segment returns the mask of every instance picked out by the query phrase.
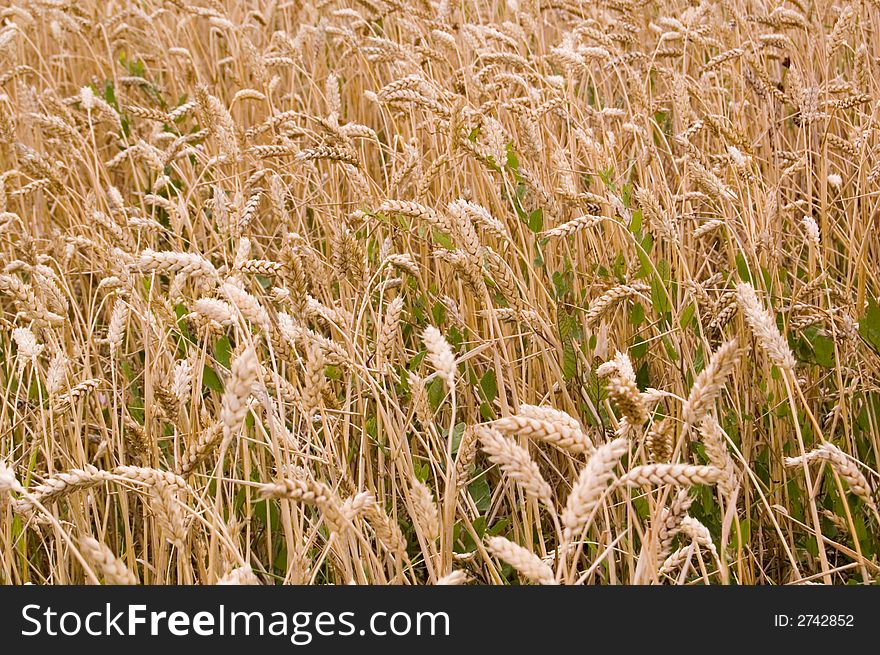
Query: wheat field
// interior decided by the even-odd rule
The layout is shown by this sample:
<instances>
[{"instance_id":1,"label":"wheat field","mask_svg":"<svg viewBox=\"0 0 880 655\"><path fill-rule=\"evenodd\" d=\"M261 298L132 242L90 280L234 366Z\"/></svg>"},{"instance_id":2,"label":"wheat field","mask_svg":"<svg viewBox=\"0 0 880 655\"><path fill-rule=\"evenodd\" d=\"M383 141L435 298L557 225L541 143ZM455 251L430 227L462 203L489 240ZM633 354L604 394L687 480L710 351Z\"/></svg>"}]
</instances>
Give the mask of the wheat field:
<instances>
[{"instance_id":1,"label":"wheat field","mask_svg":"<svg viewBox=\"0 0 880 655\"><path fill-rule=\"evenodd\" d=\"M875 0L646 0L459 2L427 0L6 0L0 12L0 577L5 584L867 584L880 573L880 217L880 4Z\"/></svg>"}]
</instances>

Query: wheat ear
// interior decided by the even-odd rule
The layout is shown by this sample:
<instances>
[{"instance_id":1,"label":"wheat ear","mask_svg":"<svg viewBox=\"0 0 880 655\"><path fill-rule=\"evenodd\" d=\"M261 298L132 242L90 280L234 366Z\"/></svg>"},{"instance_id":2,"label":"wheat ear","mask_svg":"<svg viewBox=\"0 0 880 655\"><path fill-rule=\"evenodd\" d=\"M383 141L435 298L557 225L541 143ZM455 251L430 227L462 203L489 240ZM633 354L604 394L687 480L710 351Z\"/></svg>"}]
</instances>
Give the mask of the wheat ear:
<instances>
[{"instance_id":1,"label":"wheat ear","mask_svg":"<svg viewBox=\"0 0 880 655\"><path fill-rule=\"evenodd\" d=\"M541 475L537 465L526 450L513 442L496 429L489 427L482 427L479 436L483 448L492 462L500 467L504 473L520 486L527 495L540 501L551 508L551 488Z\"/></svg>"},{"instance_id":2,"label":"wheat ear","mask_svg":"<svg viewBox=\"0 0 880 655\"><path fill-rule=\"evenodd\" d=\"M80 539L79 543L80 549L85 558L94 565L101 574L107 584L118 585L137 585L137 579L122 561L103 543L91 537L85 536Z\"/></svg>"},{"instance_id":3,"label":"wheat ear","mask_svg":"<svg viewBox=\"0 0 880 655\"><path fill-rule=\"evenodd\" d=\"M555 577L551 568L536 555L530 551L501 536L497 536L486 539L486 546L490 553L509 564L524 577L534 582L545 585L553 585L557 584Z\"/></svg>"},{"instance_id":4,"label":"wheat ear","mask_svg":"<svg viewBox=\"0 0 880 655\"><path fill-rule=\"evenodd\" d=\"M626 438L618 438L597 448L582 470L569 495L561 519L567 535L567 540L570 541L583 531L614 477L614 469L628 450L628 444Z\"/></svg>"},{"instance_id":5,"label":"wheat ear","mask_svg":"<svg viewBox=\"0 0 880 655\"><path fill-rule=\"evenodd\" d=\"M786 458L785 466L790 468L798 466L804 462L817 461L828 461L834 470L847 484L851 492L862 500L870 508L876 513L877 506L873 496L870 484L855 462L836 446L829 442L825 442L815 449L808 452L800 457Z\"/></svg>"},{"instance_id":6,"label":"wheat ear","mask_svg":"<svg viewBox=\"0 0 880 655\"><path fill-rule=\"evenodd\" d=\"M524 436L551 444L560 449L575 454L588 453L594 450L593 444L587 435L579 428L574 428L567 421L549 420L522 415L501 418L494 421L490 424L504 434Z\"/></svg>"}]
</instances>

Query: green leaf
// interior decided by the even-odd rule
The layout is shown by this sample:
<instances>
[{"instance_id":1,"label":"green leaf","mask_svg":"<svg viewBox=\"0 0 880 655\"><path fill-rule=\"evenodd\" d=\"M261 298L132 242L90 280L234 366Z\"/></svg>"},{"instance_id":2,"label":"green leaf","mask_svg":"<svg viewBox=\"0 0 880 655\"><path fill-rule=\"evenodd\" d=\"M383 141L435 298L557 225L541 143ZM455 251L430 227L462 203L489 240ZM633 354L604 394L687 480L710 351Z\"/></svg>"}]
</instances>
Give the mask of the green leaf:
<instances>
[{"instance_id":1,"label":"green leaf","mask_svg":"<svg viewBox=\"0 0 880 655\"><path fill-rule=\"evenodd\" d=\"M819 365L828 368L834 368L836 364L833 340L819 333L818 327L810 326L803 331L802 337L794 340L793 346L798 359L802 361Z\"/></svg>"},{"instance_id":2,"label":"green leaf","mask_svg":"<svg viewBox=\"0 0 880 655\"><path fill-rule=\"evenodd\" d=\"M648 342L641 337L637 335L633 337L633 344L629 350L630 355L635 359L639 359L645 356L648 350Z\"/></svg>"},{"instance_id":3,"label":"green leaf","mask_svg":"<svg viewBox=\"0 0 880 655\"><path fill-rule=\"evenodd\" d=\"M872 299L869 299L866 313L859 321L859 333L872 348L880 355L880 305Z\"/></svg>"},{"instance_id":4,"label":"green leaf","mask_svg":"<svg viewBox=\"0 0 880 655\"><path fill-rule=\"evenodd\" d=\"M733 529L731 531L730 543L733 548L736 549L742 548L750 542L751 530L751 520L747 518L739 521L739 530Z\"/></svg>"},{"instance_id":5,"label":"green leaf","mask_svg":"<svg viewBox=\"0 0 880 655\"><path fill-rule=\"evenodd\" d=\"M645 312L644 308L642 304L637 301L633 306L630 312L630 323L634 326L638 326L644 321L645 317Z\"/></svg>"},{"instance_id":6,"label":"green leaf","mask_svg":"<svg viewBox=\"0 0 880 655\"><path fill-rule=\"evenodd\" d=\"M202 381L204 386L210 389L219 392L223 392L224 386L220 378L217 373L212 367L205 365L204 367Z\"/></svg>"},{"instance_id":7,"label":"green leaf","mask_svg":"<svg viewBox=\"0 0 880 655\"><path fill-rule=\"evenodd\" d=\"M579 338L578 322L576 316L572 313L567 312L563 306L558 307L557 325L561 341L566 341L572 338Z\"/></svg>"},{"instance_id":8,"label":"green leaf","mask_svg":"<svg viewBox=\"0 0 880 655\"><path fill-rule=\"evenodd\" d=\"M442 402L446 394L445 386L443 380L439 377L434 377L429 383L427 387L428 398L431 407L435 412Z\"/></svg>"},{"instance_id":9,"label":"green leaf","mask_svg":"<svg viewBox=\"0 0 880 655\"><path fill-rule=\"evenodd\" d=\"M540 233L543 229L544 222L543 219L543 208L538 208L529 214L528 222L528 226L535 234Z\"/></svg>"},{"instance_id":10,"label":"green leaf","mask_svg":"<svg viewBox=\"0 0 880 655\"><path fill-rule=\"evenodd\" d=\"M670 339L668 335L663 335L662 340L668 356L673 362L677 362L680 358L680 356L673 343Z\"/></svg>"},{"instance_id":11,"label":"green leaf","mask_svg":"<svg viewBox=\"0 0 880 655\"><path fill-rule=\"evenodd\" d=\"M563 354L563 360L562 369L565 382L569 382L577 375L577 353L573 341L570 340L565 343Z\"/></svg>"},{"instance_id":12,"label":"green leaf","mask_svg":"<svg viewBox=\"0 0 880 655\"><path fill-rule=\"evenodd\" d=\"M515 173L519 171L519 161L514 151L512 143L508 143L506 147L507 151L507 168L515 172Z\"/></svg>"},{"instance_id":13,"label":"green leaf","mask_svg":"<svg viewBox=\"0 0 880 655\"><path fill-rule=\"evenodd\" d=\"M230 359L232 348L228 337L224 335L220 337L215 345L215 357L219 363L228 369L230 368Z\"/></svg>"},{"instance_id":14,"label":"green leaf","mask_svg":"<svg viewBox=\"0 0 880 655\"><path fill-rule=\"evenodd\" d=\"M694 303L690 303L683 311L679 322L680 326L683 330L687 328L690 324L695 314L695 307Z\"/></svg>"},{"instance_id":15,"label":"green leaf","mask_svg":"<svg viewBox=\"0 0 880 655\"><path fill-rule=\"evenodd\" d=\"M653 237L650 233L645 235L642 240L641 247L636 250L641 264L639 271L635 274L635 279L642 279L650 275L653 269L649 255L653 247Z\"/></svg>"},{"instance_id":16,"label":"green leaf","mask_svg":"<svg viewBox=\"0 0 880 655\"><path fill-rule=\"evenodd\" d=\"M638 209L633 213L632 218L629 225L629 228L632 233L637 235L641 232L643 219L642 210Z\"/></svg>"},{"instance_id":17,"label":"green leaf","mask_svg":"<svg viewBox=\"0 0 880 655\"><path fill-rule=\"evenodd\" d=\"M488 511L491 505L491 490L487 480L485 474L482 474L472 482L468 487L468 491L475 504L478 511L482 513Z\"/></svg>"},{"instance_id":18,"label":"green leaf","mask_svg":"<svg viewBox=\"0 0 880 655\"><path fill-rule=\"evenodd\" d=\"M464 422L460 422L455 425L453 429L452 440L452 450L454 456L457 452L466 426Z\"/></svg>"},{"instance_id":19,"label":"green leaf","mask_svg":"<svg viewBox=\"0 0 880 655\"><path fill-rule=\"evenodd\" d=\"M754 284L754 282L747 262L744 256L740 253L738 253L735 258L738 275L742 281Z\"/></svg>"},{"instance_id":20,"label":"green leaf","mask_svg":"<svg viewBox=\"0 0 880 655\"><path fill-rule=\"evenodd\" d=\"M612 179L615 174L613 166L609 165L608 167L599 171L599 175L604 184L605 184L606 188L616 194L619 193L616 186Z\"/></svg>"},{"instance_id":21,"label":"green leaf","mask_svg":"<svg viewBox=\"0 0 880 655\"><path fill-rule=\"evenodd\" d=\"M480 386L483 392L485 400L490 403L497 397L497 379L494 370L490 369L484 374L480 380Z\"/></svg>"},{"instance_id":22,"label":"green leaf","mask_svg":"<svg viewBox=\"0 0 880 655\"><path fill-rule=\"evenodd\" d=\"M432 231L434 240L438 242L441 246L449 250L455 250L455 243L449 236L444 233L436 229Z\"/></svg>"},{"instance_id":23,"label":"green leaf","mask_svg":"<svg viewBox=\"0 0 880 655\"><path fill-rule=\"evenodd\" d=\"M653 307L658 314L665 314L671 311L671 304L666 290L669 286L671 277L670 266L666 260L662 260L657 266L657 274L652 278L651 285L651 294Z\"/></svg>"}]
</instances>

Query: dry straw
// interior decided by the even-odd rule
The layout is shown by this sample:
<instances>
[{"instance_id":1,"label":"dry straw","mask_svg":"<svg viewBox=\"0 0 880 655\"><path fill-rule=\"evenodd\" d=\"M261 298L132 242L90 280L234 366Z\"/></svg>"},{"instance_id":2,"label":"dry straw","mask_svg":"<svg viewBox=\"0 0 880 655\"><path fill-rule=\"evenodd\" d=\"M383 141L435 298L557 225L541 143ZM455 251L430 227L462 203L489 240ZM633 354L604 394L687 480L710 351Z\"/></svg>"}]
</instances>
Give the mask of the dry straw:
<instances>
[{"instance_id":1,"label":"dry straw","mask_svg":"<svg viewBox=\"0 0 880 655\"><path fill-rule=\"evenodd\" d=\"M865 3L750 3L612 2L494 3L491 12L472 12L467 3L323 2L276 3L134 2L15 2L0 12L0 357L0 511L4 580L12 583L301 584L624 583L661 580L681 584L869 583L877 568L864 544L878 540L878 520L861 520L834 493L851 492L856 508L875 514L880 427L870 418L877 385L875 226L866 205L880 181L880 134L871 113L878 98L876 0ZM768 367L744 365L748 340ZM106 34L108 48L90 49L83 36ZM802 539L826 546L805 557Z\"/></svg>"}]
</instances>

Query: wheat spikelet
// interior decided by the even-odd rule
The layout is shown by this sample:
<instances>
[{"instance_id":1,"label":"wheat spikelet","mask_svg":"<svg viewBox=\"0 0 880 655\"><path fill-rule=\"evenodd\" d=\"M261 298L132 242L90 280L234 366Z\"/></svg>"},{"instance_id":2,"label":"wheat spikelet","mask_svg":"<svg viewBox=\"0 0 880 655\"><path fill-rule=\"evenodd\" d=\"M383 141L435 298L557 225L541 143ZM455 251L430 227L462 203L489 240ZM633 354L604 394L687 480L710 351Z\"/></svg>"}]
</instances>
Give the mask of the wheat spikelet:
<instances>
[{"instance_id":1,"label":"wheat spikelet","mask_svg":"<svg viewBox=\"0 0 880 655\"><path fill-rule=\"evenodd\" d=\"M422 332L422 338L428 352L428 358L436 370L439 377L445 381L451 389L455 386L457 369L455 357L449 344L437 328L433 326L429 326Z\"/></svg>"},{"instance_id":2,"label":"wheat spikelet","mask_svg":"<svg viewBox=\"0 0 880 655\"><path fill-rule=\"evenodd\" d=\"M718 487L724 496L730 499L738 484L736 467L728 449L725 436L720 426L714 416L708 415L700 423L700 433L710 464L721 470L721 475L717 482Z\"/></svg>"},{"instance_id":3,"label":"wheat spikelet","mask_svg":"<svg viewBox=\"0 0 880 655\"><path fill-rule=\"evenodd\" d=\"M466 585L470 578L467 573L461 570L455 570L450 573L438 579L435 584L439 586L449 586Z\"/></svg>"},{"instance_id":4,"label":"wheat spikelet","mask_svg":"<svg viewBox=\"0 0 880 655\"><path fill-rule=\"evenodd\" d=\"M17 479L13 468L9 466L4 462L0 462L0 498L2 498L4 494L14 491L20 493L23 489Z\"/></svg>"},{"instance_id":5,"label":"wheat spikelet","mask_svg":"<svg viewBox=\"0 0 880 655\"><path fill-rule=\"evenodd\" d=\"M80 550L88 561L98 569L107 584L118 585L137 585L137 579L122 561L103 543L91 537L81 537L79 544Z\"/></svg>"},{"instance_id":6,"label":"wheat spikelet","mask_svg":"<svg viewBox=\"0 0 880 655\"><path fill-rule=\"evenodd\" d=\"M542 233L542 236L546 238L556 238L567 237L600 224L606 218L601 216L587 214L578 217L555 227Z\"/></svg>"},{"instance_id":7,"label":"wheat spikelet","mask_svg":"<svg viewBox=\"0 0 880 655\"><path fill-rule=\"evenodd\" d=\"M184 549L188 535L188 527L183 514L177 488L162 481L158 481L149 488L149 493L151 500L150 506L167 540L174 546L180 549Z\"/></svg>"},{"instance_id":8,"label":"wheat spikelet","mask_svg":"<svg viewBox=\"0 0 880 655\"><path fill-rule=\"evenodd\" d=\"M241 315L252 323L262 328L264 332L268 332L270 323L269 316L266 310L256 298L238 286L228 282L220 286L220 292L225 296L232 306L236 308Z\"/></svg>"},{"instance_id":9,"label":"wheat spikelet","mask_svg":"<svg viewBox=\"0 0 880 655\"><path fill-rule=\"evenodd\" d=\"M455 227L449 219L449 218L426 206L415 202L394 200L386 200L377 207L376 212L384 214L395 214L404 216L428 223L430 225L446 233L451 235L455 233Z\"/></svg>"},{"instance_id":10,"label":"wheat spikelet","mask_svg":"<svg viewBox=\"0 0 880 655\"><path fill-rule=\"evenodd\" d=\"M419 526L424 536L430 541L436 540L440 534L440 523L439 512L432 493L424 483L414 479L410 489L414 513L414 519Z\"/></svg>"},{"instance_id":11,"label":"wheat spikelet","mask_svg":"<svg viewBox=\"0 0 880 655\"><path fill-rule=\"evenodd\" d=\"M180 360L174 365L172 376L171 390L178 403L183 403L190 394L192 382L192 364L186 360Z\"/></svg>"},{"instance_id":12,"label":"wheat spikelet","mask_svg":"<svg viewBox=\"0 0 880 655\"><path fill-rule=\"evenodd\" d=\"M120 298L115 303L108 326L107 337L111 353L117 353L122 345L125 335L125 329L129 314L129 308L125 301Z\"/></svg>"},{"instance_id":13,"label":"wheat spikelet","mask_svg":"<svg viewBox=\"0 0 880 655\"><path fill-rule=\"evenodd\" d=\"M655 463L668 462L672 455L674 444L674 424L671 417L667 417L651 426L645 437L645 445Z\"/></svg>"},{"instance_id":14,"label":"wheat spikelet","mask_svg":"<svg viewBox=\"0 0 880 655\"><path fill-rule=\"evenodd\" d=\"M655 194L646 188L640 187L636 187L633 193L635 199L641 207L646 223L647 229L652 231L672 242L677 242L677 229L667 211L663 208Z\"/></svg>"},{"instance_id":15,"label":"wheat spikelet","mask_svg":"<svg viewBox=\"0 0 880 655\"><path fill-rule=\"evenodd\" d=\"M325 484L306 476L295 479L285 479L279 482L260 485L259 493L262 498L271 498L286 499L313 506L318 508L327 526L332 532L343 533L350 525L350 520L343 512L342 505L334 492Z\"/></svg>"},{"instance_id":16,"label":"wheat spikelet","mask_svg":"<svg viewBox=\"0 0 880 655\"><path fill-rule=\"evenodd\" d=\"M826 43L826 57L830 58L843 46L851 31L855 23L856 15L854 8L851 6L845 6L842 10L837 20L834 25Z\"/></svg>"},{"instance_id":17,"label":"wheat spikelet","mask_svg":"<svg viewBox=\"0 0 880 655\"><path fill-rule=\"evenodd\" d=\"M711 534L707 527L699 521L688 515L681 520L680 527L680 532L688 536L695 543L705 550L708 550L716 561L718 560L718 553L711 536Z\"/></svg>"},{"instance_id":18,"label":"wheat spikelet","mask_svg":"<svg viewBox=\"0 0 880 655\"><path fill-rule=\"evenodd\" d=\"M45 348L45 345L38 343L36 336L30 328L15 328L12 332L12 337L16 344L17 348L17 358L24 360L35 361Z\"/></svg>"},{"instance_id":19,"label":"wheat spikelet","mask_svg":"<svg viewBox=\"0 0 880 655\"><path fill-rule=\"evenodd\" d=\"M377 367L384 372L390 368L391 357L393 353L398 333L404 303L402 297L397 297L387 305L385 316L380 329L377 340L376 351Z\"/></svg>"},{"instance_id":20,"label":"wheat spikelet","mask_svg":"<svg viewBox=\"0 0 880 655\"><path fill-rule=\"evenodd\" d=\"M191 492L190 488L182 477L172 472L149 467L121 465L113 468L111 472L116 480L135 482L146 488L162 485L167 487L175 493Z\"/></svg>"},{"instance_id":21,"label":"wheat spikelet","mask_svg":"<svg viewBox=\"0 0 880 655\"><path fill-rule=\"evenodd\" d=\"M601 378L604 377L609 377L615 374L619 375L634 383L636 382L636 376L630 359L628 355L618 351L612 359L601 364L596 370L596 375Z\"/></svg>"},{"instance_id":22,"label":"wheat spikelet","mask_svg":"<svg viewBox=\"0 0 880 655\"><path fill-rule=\"evenodd\" d=\"M408 377L408 382L411 391L412 405L416 416L424 429L433 423L433 413L428 398L424 379L414 372L411 372Z\"/></svg>"},{"instance_id":23,"label":"wheat spikelet","mask_svg":"<svg viewBox=\"0 0 880 655\"><path fill-rule=\"evenodd\" d=\"M617 481L618 485L628 487L638 487L648 485L673 484L683 486L692 486L696 484L715 484L722 477L723 472L715 466L710 466L683 464L671 464L665 463L638 466L630 470Z\"/></svg>"},{"instance_id":24,"label":"wheat spikelet","mask_svg":"<svg viewBox=\"0 0 880 655\"><path fill-rule=\"evenodd\" d=\"M412 256L407 253L393 253L385 257L385 261L392 266L397 269L407 273L417 279L419 275L419 270Z\"/></svg>"},{"instance_id":25,"label":"wheat spikelet","mask_svg":"<svg viewBox=\"0 0 880 655\"><path fill-rule=\"evenodd\" d=\"M260 374L260 363L254 350L251 346L243 352L231 364L231 377L224 391L220 413L220 422L222 426L222 442L221 446L224 451L239 434L243 426L248 410L248 398Z\"/></svg>"},{"instance_id":26,"label":"wheat spikelet","mask_svg":"<svg viewBox=\"0 0 880 655\"><path fill-rule=\"evenodd\" d=\"M588 453L593 451L593 444L587 435L581 430L572 426L570 421L561 420L547 413L543 413L547 420L526 415L511 416L493 421L490 425L504 434L524 436L551 444L560 449L575 454ZM550 408L535 408L540 410Z\"/></svg>"},{"instance_id":27,"label":"wheat spikelet","mask_svg":"<svg viewBox=\"0 0 880 655\"><path fill-rule=\"evenodd\" d=\"M359 166L359 159L355 151L345 147L338 147L322 145L314 148L304 149L297 152L294 159L299 162L305 162L317 160L325 160L342 162L354 166Z\"/></svg>"},{"instance_id":28,"label":"wheat spikelet","mask_svg":"<svg viewBox=\"0 0 880 655\"><path fill-rule=\"evenodd\" d=\"M647 409L635 382L627 376L621 375L613 375L609 381L607 387L609 396L616 405L621 414L625 417L631 426L640 427L649 419Z\"/></svg>"},{"instance_id":29,"label":"wheat spikelet","mask_svg":"<svg viewBox=\"0 0 880 655\"><path fill-rule=\"evenodd\" d=\"M584 432L581 423L573 416L564 411L549 406L520 403L517 413L518 415L557 423L564 426L569 429Z\"/></svg>"},{"instance_id":30,"label":"wheat spikelet","mask_svg":"<svg viewBox=\"0 0 880 655\"><path fill-rule=\"evenodd\" d=\"M220 148L221 154L228 159L234 160L239 157L240 151L235 124L233 119L228 110L219 99L209 93L205 86L199 85L196 90L196 99L200 111L203 117L203 123L214 136Z\"/></svg>"},{"instance_id":31,"label":"wheat spikelet","mask_svg":"<svg viewBox=\"0 0 880 655\"><path fill-rule=\"evenodd\" d=\"M0 293L12 296L18 306L23 313L34 320L38 326L59 326L65 323L65 317L48 310L42 302L38 300L31 286L24 283L13 275L0 274Z\"/></svg>"},{"instance_id":32,"label":"wheat spikelet","mask_svg":"<svg viewBox=\"0 0 880 655\"><path fill-rule=\"evenodd\" d=\"M348 498L342 503L341 510L342 514L351 522L358 518L367 514L376 502L374 494L367 491L358 493L353 496Z\"/></svg>"},{"instance_id":33,"label":"wheat spikelet","mask_svg":"<svg viewBox=\"0 0 880 655\"><path fill-rule=\"evenodd\" d=\"M230 304L222 300L211 298L198 298L193 305L194 311L205 318L212 320L223 326L228 327L234 324L236 320L236 313Z\"/></svg>"},{"instance_id":34,"label":"wheat spikelet","mask_svg":"<svg viewBox=\"0 0 880 655\"><path fill-rule=\"evenodd\" d=\"M223 433L223 424L218 422L201 431L197 439L193 441L186 450L181 458L177 468L178 474L183 477L190 475L209 453L220 444Z\"/></svg>"},{"instance_id":35,"label":"wheat spikelet","mask_svg":"<svg viewBox=\"0 0 880 655\"><path fill-rule=\"evenodd\" d=\"M323 390L326 385L324 370L326 363L323 351L317 344L309 343L306 347L307 356L304 368L304 377L300 397L300 401L304 410L309 417L319 410L323 396Z\"/></svg>"},{"instance_id":36,"label":"wheat spikelet","mask_svg":"<svg viewBox=\"0 0 880 655\"><path fill-rule=\"evenodd\" d=\"M795 369L796 361L785 338L780 332L772 315L762 306L757 298L754 287L745 281L736 285L737 300L746 320L754 335L773 363L783 369L790 370Z\"/></svg>"},{"instance_id":37,"label":"wheat spikelet","mask_svg":"<svg viewBox=\"0 0 880 655\"><path fill-rule=\"evenodd\" d=\"M662 563L658 571L659 575L666 575L682 567L693 552L696 544L692 543L687 546L678 549L667 557Z\"/></svg>"},{"instance_id":38,"label":"wheat spikelet","mask_svg":"<svg viewBox=\"0 0 880 655\"><path fill-rule=\"evenodd\" d=\"M459 490L465 487L469 482L469 476L470 470L476 460L479 432L477 426L467 426L464 430L456 453L455 462L455 473L457 484Z\"/></svg>"},{"instance_id":39,"label":"wheat spikelet","mask_svg":"<svg viewBox=\"0 0 880 655\"><path fill-rule=\"evenodd\" d=\"M481 427L479 435L479 439L482 444L482 448L492 462L500 467L504 473L520 486L527 495L540 501L549 507L551 503L551 488L542 476L536 464L532 459L527 450L519 446L496 429L489 427Z\"/></svg>"},{"instance_id":40,"label":"wheat spikelet","mask_svg":"<svg viewBox=\"0 0 880 655\"><path fill-rule=\"evenodd\" d=\"M401 556L405 553L406 547L406 541L401 530L399 525L388 516L384 509L380 507L377 503L374 503L366 509L366 516L376 535L376 537L385 549L390 553L394 555Z\"/></svg>"},{"instance_id":41,"label":"wheat spikelet","mask_svg":"<svg viewBox=\"0 0 880 655\"><path fill-rule=\"evenodd\" d=\"M698 375L695 379L688 397L683 406L682 413L686 426L694 425L702 419L712 406L720 393L727 376L731 374L737 363L739 356L737 341L732 339L719 347L709 363Z\"/></svg>"},{"instance_id":42,"label":"wheat spikelet","mask_svg":"<svg viewBox=\"0 0 880 655\"><path fill-rule=\"evenodd\" d=\"M597 448L581 471L569 495L561 518L567 534L568 541L570 541L583 531L614 477L614 470L628 450L627 439L618 438Z\"/></svg>"},{"instance_id":43,"label":"wheat spikelet","mask_svg":"<svg viewBox=\"0 0 880 655\"><path fill-rule=\"evenodd\" d=\"M641 283L631 283L617 286L607 291L600 296L591 301L584 318L586 325L591 326L595 325L621 302L626 299L635 296L639 296L650 288L646 285Z\"/></svg>"},{"instance_id":44,"label":"wheat spikelet","mask_svg":"<svg viewBox=\"0 0 880 655\"><path fill-rule=\"evenodd\" d=\"M161 252L145 249L141 253L135 266L136 270L143 272L182 273L213 278L217 278L217 270L210 262L197 253L186 253L169 251Z\"/></svg>"},{"instance_id":45,"label":"wheat spikelet","mask_svg":"<svg viewBox=\"0 0 880 655\"><path fill-rule=\"evenodd\" d=\"M862 500L870 508L876 513L877 509L870 484L855 462L843 452L840 448L829 442L824 442L819 446L803 455L785 459L785 466L789 468L800 466L803 462L820 461L827 461L838 475L846 482L851 492Z\"/></svg>"},{"instance_id":46,"label":"wheat spikelet","mask_svg":"<svg viewBox=\"0 0 880 655\"><path fill-rule=\"evenodd\" d=\"M482 248L480 240L467 213L462 211L453 214L450 222L454 229L454 238L466 255L466 261L472 278L476 279L480 277L479 270L479 266L481 259Z\"/></svg>"},{"instance_id":47,"label":"wheat spikelet","mask_svg":"<svg viewBox=\"0 0 880 655\"><path fill-rule=\"evenodd\" d=\"M245 585L250 585L254 586L262 584L249 565L245 565L234 568L216 581L216 585L234 585L238 586Z\"/></svg>"},{"instance_id":48,"label":"wheat spikelet","mask_svg":"<svg viewBox=\"0 0 880 655\"><path fill-rule=\"evenodd\" d=\"M27 513L34 510L34 500L45 506L62 498L73 492L94 487L114 478L108 471L102 471L92 466L88 466L82 469L72 469L66 472L58 473L47 478L37 486L29 489L29 495L16 502L14 506L17 512Z\"/></svg>"},{"instance_id":49,"label":"wheat spikelet","mask_svg":"<svg viewBox=\"0 0 880 655\"><path fill-rule=\"evenodd\" d=\"M515 275L512 270L500 255L487 246L483 251L485 255L485 266L490 279L501 293L511 308L516 309L523 309L524 305Z\"/></svg>"},{"instance_id":50,"label":"wheat spikelet","mask_svg":"<svg viewBox=\"0 0 880 655\"><path fill-rule=\"evenodd\" d=\"M473 202L460 198L448 204L448 210L450 214L454 216L459 213L466 215L474 224L488 231L500 239L505 240L509 238L509 234L506 227L503 222L494 217L487 209Z\"/></svg>"},{"instance_id":51,"label":"wheat spikelet","mask_svg":"<svg viewBox=\"0 0 880 655\"><path fill-rule=\"evenodd\" d=\"M657 529L658 549L658 559L663 560L669 555L673 541L680 530L680 526L695 498L689 494L689 489L685 488L680 490L668 507L664 507L660 515L659 525Z\"/></svg>"},{"instance_id":52,"label":"wheat spikelet","mask_svg":"<svg viewBox=\"0 0 880 655\"><path fill-rule=\"evenodd\" d=\"M534 582L545 585L553 585L557 584L553 571L537 555L501 536L487 538L486 543L487 549L496 557L508 563L524 577Z\"/></svg>"}]
</instances>

